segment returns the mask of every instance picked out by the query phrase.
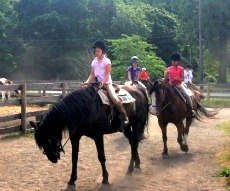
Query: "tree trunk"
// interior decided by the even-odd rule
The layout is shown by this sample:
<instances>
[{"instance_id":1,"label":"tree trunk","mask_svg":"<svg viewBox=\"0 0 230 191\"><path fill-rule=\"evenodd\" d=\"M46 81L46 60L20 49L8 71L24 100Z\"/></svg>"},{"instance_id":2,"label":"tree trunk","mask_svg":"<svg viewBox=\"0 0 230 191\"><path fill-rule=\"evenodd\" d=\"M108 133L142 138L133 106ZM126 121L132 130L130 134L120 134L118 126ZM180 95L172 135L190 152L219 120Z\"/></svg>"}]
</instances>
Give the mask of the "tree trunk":
<instances>
[{"instance_id":1,"label":"tree trunk","mask_svg":"<svg viewBox=\"0 0 230 191\"><path fill-rule=\"evenodd\" d=\"M227 56L228 55L227 52L228 52L227 49L227 38L226 40L224 35L222 39L221 37L222 44L221 42L222 46L222 47L220 51L220 61L218 75L219 76L218 79L218 83L227 83L227 59L228 61Z\"/></svg>"}]
</instances>

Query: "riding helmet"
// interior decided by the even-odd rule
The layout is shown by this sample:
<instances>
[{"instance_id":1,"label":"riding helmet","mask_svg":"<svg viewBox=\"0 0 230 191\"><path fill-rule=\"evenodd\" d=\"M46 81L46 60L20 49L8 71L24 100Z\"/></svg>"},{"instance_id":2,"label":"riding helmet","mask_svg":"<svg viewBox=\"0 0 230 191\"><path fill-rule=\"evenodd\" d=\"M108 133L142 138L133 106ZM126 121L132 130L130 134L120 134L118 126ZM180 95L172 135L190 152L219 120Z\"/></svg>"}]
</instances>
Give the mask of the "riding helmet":
<instances>
[{"instance_id":1,"label":"riding helmet","mask_svg":"<svg viewBox=\"0 0 230 191\"><path fill-rule=\"evenodd\" d=\"M171 61L180 61L180 55L177 53L175 53L171 55Z\"/></svg>"},{"instance_id":2,"label":"riding helmet","mask_svg":"<svg viewBox=\"0 0 230 191\"><path fill-rule=\"evenodd\" d=\"M104 54L105 53L107 52L107 47L106 43L102 40L96 40L93 44L93 49L98 48L100 48Z\"/></svg>"},{"instance_id":3,"label":"riding helmet","mask_svg":"<svg viewBox=\"0 0 230 191\"><path fill-rule=\"evenodd\" d=\"M131 63L135 62L138 63L139 61L138 57L137 56L133 56L131 59Z\"/></svg>"}]
</instances>

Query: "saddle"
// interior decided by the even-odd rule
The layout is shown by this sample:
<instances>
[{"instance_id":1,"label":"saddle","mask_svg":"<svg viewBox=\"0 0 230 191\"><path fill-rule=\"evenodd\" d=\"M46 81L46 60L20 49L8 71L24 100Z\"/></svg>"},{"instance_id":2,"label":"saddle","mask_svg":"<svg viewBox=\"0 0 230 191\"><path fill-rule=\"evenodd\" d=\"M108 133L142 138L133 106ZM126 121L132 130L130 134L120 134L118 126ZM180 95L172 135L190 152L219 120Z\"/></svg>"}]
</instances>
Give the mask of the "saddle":
<instances>
[{"instance_id":1,"label":"saddle","mask_svg":"<svg viewBox=\"0 0 230 191\"><path fill-rule=\"evenodd\" d=\"M135 103L136 100L132 97L130 93L125 90L121 89L117 86L115 86L115 92L116 92L118 97L122 103L123 104ZM98 92L100 98L103 104L107 105L111 105L111 102L108 95L106 90L102 89L99 89Z\"/></svg>"}]
</instances>

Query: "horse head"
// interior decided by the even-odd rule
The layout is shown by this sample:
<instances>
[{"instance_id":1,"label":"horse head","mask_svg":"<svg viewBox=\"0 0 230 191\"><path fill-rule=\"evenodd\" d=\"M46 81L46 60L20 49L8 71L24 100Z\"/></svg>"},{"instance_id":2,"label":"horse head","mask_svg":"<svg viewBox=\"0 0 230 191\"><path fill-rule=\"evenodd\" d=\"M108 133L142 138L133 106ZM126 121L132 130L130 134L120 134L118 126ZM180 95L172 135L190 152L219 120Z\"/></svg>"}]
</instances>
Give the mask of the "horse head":
<instances>
[{"instance_id":1,"label":"horse head","mask_svg":"<svg viewBox=\"0 0 230 191\"><path fill-rule=\"evenodd\" d=\"M47 127L45 127L44 123L40 122L35 123L31 121L30 120L30 125L35 128L35 139L38 146L43 152L52 163L57 163L57 162L60 158L60 153L61 151L64 152L63 147L61 143L62 138L62 134L58 133L54 133L51 135L49 131L46 131Z\"/></svg>"},{"instance_id":2,"label":"horse head","mask_svg":"<svg viewBox=\"0 0 230 191\"><path fill-rule=\"evenodd\" d=\"M170 96L172 95L171 91L171 87L167 80L161 79L157 79L156 81L155 79L149 91L149 95L151 96L152 104L151 106L156 108L158 112L157 113L161 112L170 102Z\"/></svg>"}]
</instances>

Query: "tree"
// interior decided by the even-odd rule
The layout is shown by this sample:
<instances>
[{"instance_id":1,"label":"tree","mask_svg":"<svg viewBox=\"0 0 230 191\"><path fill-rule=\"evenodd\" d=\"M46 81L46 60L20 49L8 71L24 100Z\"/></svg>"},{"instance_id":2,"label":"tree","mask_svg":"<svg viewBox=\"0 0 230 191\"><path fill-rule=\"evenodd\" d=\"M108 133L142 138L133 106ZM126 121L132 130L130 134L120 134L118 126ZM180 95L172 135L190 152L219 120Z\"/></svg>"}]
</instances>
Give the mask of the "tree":
<instances>
[{"instance_id":1,"label":"tree","mask_svg":"<svg viewBox=\"0 0 230 191\"><path fill-rule=\"evenodd\" d=\"M13 33L14 29L16 25L16 16L13 8L14 2L15 1L9 0L1 0L0 3L0 74L1 76L10 77L10 76L17 68L17 64L14 55L20 54L20 42L19 42L14 38Z\"/></svg>"},{"instance_id":2,"label":"tree","mask_svg":"<svg viewBox=\"0 0 230 191\"><path fill-rule=\"evenodd\" d=\"M230 61L229 56L230 52L229 48L230 42L230 8L229 10L230 5L230 1L222 0L217 1L213 0L204 1L203 12L204 17L203 18L204 29L205 43L207 47L210 51L212 55L214 62L217 60L219 61L218 78L218 82L221 83L226 83L227 81L227 70L230 66Z\"/></svg>"},{"instance_id":3,"label":"tree","mask_svg":"<svg viewBox=\"0 0 230 191\"><path fill-rule=\"evenodd\" d=\"M142 36L146 38L150 35L151 31L150 24L146 17L145 10L151 7L143 3L125 3L121 0L118 0L116 4L116 14L113 18L112 21L111 30L111 34L113 38L120 38L122 34L129 35L138 35Z\"/></svg>"},{"instance_id":4,"label":"tree","mask_svg":"<svg viewBox=\"0 0 230 191\"><path fill-rule=\"evenodd\" d=\"M146 13L148 21L151 22L151 27L152 29L151 36L149 36L148 41L149 43L157 45L156 54L160 57L167 63L170 61L170 56L173 52L178 51L179 47L176 40L176 35L178 32L178 27L179 23L177 18L175 15L168 12L164 9L159 9L155 7L151 7L153 8L146 10Z\"/></svg>"},{"instance_id":5,"label":"tree","mask_svg":"<svg viewBox=\"0 0 230 191\"><path fill-rule=\"evenodd\" d=\"M165 69L165 64L162 59L156 56L155 51L156 47L147 43L145 39L139 36L135 35L131 36L124 36L120 39L113 39L109 40L111 57L113 65L113 79L125 81L127 77L127 69L129 65L130 67L130 61L131 57L135 55L139 57L140 62L140 66L143 67L147 68L148 71L151 77L162 77Z\"/></svg>"}]
</instances>

